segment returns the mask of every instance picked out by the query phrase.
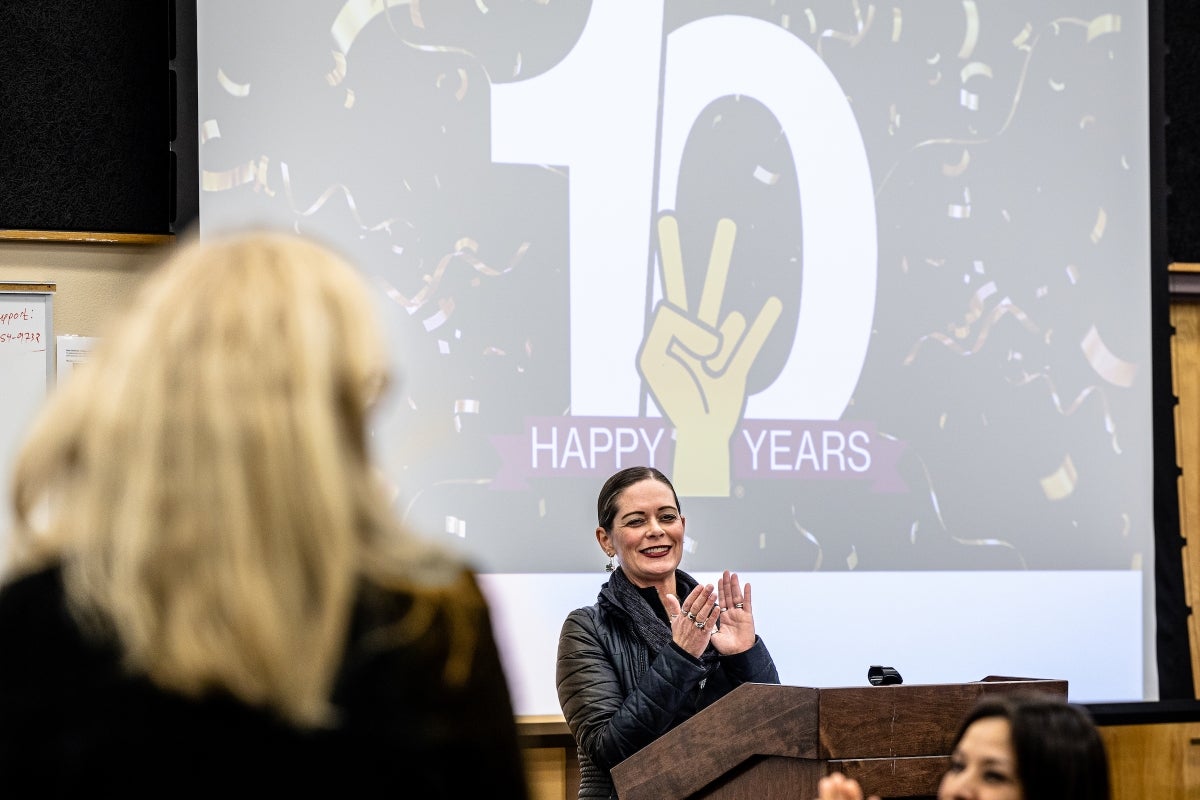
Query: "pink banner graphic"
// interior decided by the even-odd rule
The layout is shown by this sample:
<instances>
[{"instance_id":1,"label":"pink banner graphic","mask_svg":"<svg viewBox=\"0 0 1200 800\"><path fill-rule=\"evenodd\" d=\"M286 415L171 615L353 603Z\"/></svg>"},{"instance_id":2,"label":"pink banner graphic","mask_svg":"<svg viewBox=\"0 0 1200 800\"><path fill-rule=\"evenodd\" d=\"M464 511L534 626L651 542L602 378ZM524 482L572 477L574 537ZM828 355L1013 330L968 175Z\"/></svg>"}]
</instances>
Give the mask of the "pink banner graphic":
<instances>
[{"instance_id":1,"label":"pink banner graphic","mask_svg":"<svg viewBox=\"0 0 1200 800\"><path fill-rule=\"evenodd\" d=\"M873 493L907 492L908 487L897 471L898 461L907 443L877 433L871 423L834 421L746 420L730 442L732 477L737 480L851 480L868 482ZM674 431L664 419L601 417L527 417L522 434L490 437L503 462L490 487L499 490L526 490L528 478L593 476L601 479L620 469L638 465L654 466L670 474L674 449Z\"/></svg>"}]
</instances>

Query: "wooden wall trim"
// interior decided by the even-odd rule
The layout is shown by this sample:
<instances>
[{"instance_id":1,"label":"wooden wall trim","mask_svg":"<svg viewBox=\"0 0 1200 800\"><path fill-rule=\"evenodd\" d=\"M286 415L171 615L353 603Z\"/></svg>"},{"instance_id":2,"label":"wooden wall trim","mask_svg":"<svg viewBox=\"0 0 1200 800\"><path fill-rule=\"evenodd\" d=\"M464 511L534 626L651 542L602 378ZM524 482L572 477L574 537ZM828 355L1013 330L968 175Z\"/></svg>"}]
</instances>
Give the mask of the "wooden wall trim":
<instances>
[{"instance_id":1,"label":"wooden wall trim","mask_svg":"<svg viewBox=\"0 0 1200 800\"><path fill-rule=\"evenodd\" d=\"M1200 575L1200 302L1177 301L1171 303L1170 320L1174 330L1171 347L1171 360L1173 391L1178 401L1175 410L1176 459L1181 471L1178 481L1178 490L1181 533L1185 541L1182 551L1182 568L1187 603L1192 609L1200 608L1200 586L1196 583ZM1194 696L1200 697L1200 626L1194 613L1188 617L1188 624Z\"/></svg>"},{"instance_id":2,"label":"wooden wall trim","mask_svg":"<svg viewBox=\"0 0 1200 800\"><path fill-rule=\"evenodd\" d=\"M175 239L174 234L155 234L67 231L0 229L0 241L27 241L43 243L51 242L101 244L143 244L156 245L173 243Z\"/></svg>"}]
</instances>

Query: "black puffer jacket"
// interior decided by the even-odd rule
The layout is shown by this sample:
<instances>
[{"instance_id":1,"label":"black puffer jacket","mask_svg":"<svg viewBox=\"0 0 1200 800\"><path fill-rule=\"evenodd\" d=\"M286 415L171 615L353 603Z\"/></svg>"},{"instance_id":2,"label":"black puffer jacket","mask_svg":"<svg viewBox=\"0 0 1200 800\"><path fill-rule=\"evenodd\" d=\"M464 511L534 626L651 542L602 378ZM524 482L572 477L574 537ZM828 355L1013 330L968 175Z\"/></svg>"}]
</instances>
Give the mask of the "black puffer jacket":
<instances>
[{"instance_id":1,"label":"black puffer jacket","mask_svg":"<svg viewBox=\"0 0 1200 800\"><path fill-rule=\"evenodd\" d=\"M597 604L570 612L563 626L558 647L556 678L559 699L567 723L576 740L581 773L579 798L616 798L609 772L611 768L743 683L779 683L778 672L761 637L750 650L737 655L717 657L711 646L699 661L673 643L654 653L637 631L630 613L618 600L611 581L601 589ZM685 597L697 582L681 570L675 573L679 597ZM633 602L647 602L634 597Z\"/></svg>"}]
</instances>

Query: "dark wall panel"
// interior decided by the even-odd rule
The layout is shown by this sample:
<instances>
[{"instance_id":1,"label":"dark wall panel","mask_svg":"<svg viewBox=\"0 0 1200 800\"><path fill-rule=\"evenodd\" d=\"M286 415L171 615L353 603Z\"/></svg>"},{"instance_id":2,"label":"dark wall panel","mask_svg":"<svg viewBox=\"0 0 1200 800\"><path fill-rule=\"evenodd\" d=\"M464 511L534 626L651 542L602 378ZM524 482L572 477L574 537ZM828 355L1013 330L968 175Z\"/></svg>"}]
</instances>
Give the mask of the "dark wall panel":
<instances>
[{"instance_id":1,"label":"dark wall panel","mask_svg":"<svg viewBox=\"0 0 1200 800\"><path fill-rule=\"evenodd\" d=\"M169 57L171 13L168 1L106 0L102 3L78 1L0 0L0 171L0 228L46 230L146 233L171 233L172 193L170 139L171 109Z\"/></svg>"},{"instance_id":2,"label":"dark wall panel","mask_svg":"<svg viewBox=\"0 0 1200 800\"><path fill-rule=\"evenodd\" d=\"M1169 260L1175 262L1200 262L1200 15L1193 0L1168 0L1165 4L1165 58L1164 104L1168 122L1165 129L1165 151L1166 175L1169 192L1167 199L1167 231Z\"/></svg>"}]
</instances>

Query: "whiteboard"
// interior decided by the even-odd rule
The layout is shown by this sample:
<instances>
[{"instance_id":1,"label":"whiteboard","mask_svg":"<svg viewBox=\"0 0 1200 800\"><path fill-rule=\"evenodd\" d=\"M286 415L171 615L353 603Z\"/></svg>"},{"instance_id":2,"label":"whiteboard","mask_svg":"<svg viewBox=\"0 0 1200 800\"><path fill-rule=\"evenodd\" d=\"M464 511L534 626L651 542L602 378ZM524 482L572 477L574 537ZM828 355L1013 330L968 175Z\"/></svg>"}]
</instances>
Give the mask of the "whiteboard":
<instances>
[{"instance_id":1,"label":"whiteboard","mask_svg":"<svg viewBox=\"0 0 1200 800\"><path fill-rule=\"evenodd\" d=\"M54 345L52 305L55 283L8 283L0 282L0 381L3 387L0 391L0 477L3 481L4 503L3 526L0 530L0 553L6 552L12 520L8 499L13 460L31 422L54 383L55 349Z\"/></svg>"}]
</instances>

